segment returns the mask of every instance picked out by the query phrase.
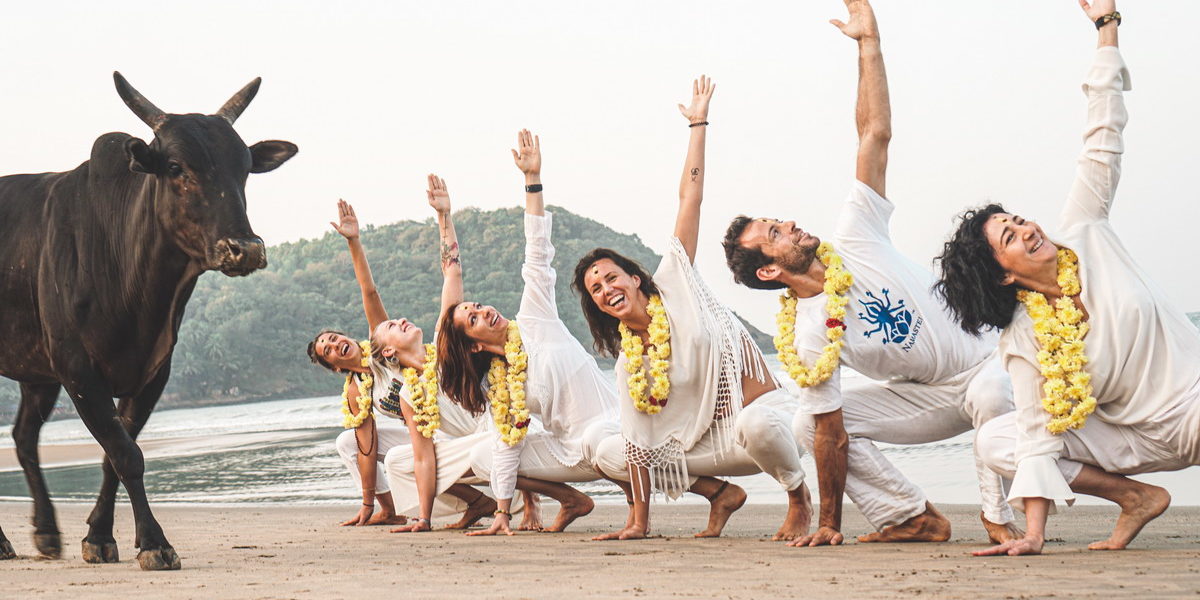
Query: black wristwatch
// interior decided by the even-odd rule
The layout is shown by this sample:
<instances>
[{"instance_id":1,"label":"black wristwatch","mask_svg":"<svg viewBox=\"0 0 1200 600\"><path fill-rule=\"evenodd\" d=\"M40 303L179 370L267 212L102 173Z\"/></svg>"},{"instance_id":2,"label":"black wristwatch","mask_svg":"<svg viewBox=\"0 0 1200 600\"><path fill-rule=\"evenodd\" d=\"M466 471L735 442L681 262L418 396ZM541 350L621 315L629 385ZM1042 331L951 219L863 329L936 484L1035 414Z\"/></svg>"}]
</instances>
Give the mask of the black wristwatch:
<instances>
[{"instance_id":1,"label":"black wristwatch","mask_svg":"<svg viewBox=\"0 0 1200 600\"><path fill-rule=\"evenodd\" d=\"M1121 25L1122 18L1119 12L1114 12L1098 18L1095 22L1095 25L1098 30L1110 22L1116 21L1118 27Z\"/></svg>"},{"instance_id":2,"label":"black wristwatch","mask_svg":"<svg viewBox=\"0 0 1200 600\"><path fill-rule=\"evenodd\" d=\"M538 193L543 191L543 185L539 183L539 184L526 185L524 190L528 193Z\"/></svg>"}]
</instances>

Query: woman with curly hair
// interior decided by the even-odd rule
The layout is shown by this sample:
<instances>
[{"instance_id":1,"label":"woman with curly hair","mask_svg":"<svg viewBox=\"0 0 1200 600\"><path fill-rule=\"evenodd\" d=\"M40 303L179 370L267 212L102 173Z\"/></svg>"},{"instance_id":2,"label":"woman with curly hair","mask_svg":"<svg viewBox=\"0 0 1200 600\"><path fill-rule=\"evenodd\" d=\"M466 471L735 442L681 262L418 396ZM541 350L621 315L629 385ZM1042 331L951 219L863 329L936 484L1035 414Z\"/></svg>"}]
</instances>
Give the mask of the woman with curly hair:
<instances>
[{"instance_id":1,"label":"woman with curly hair","mask_svg":"<svg viewBox=\"0 0 1200 600\"><path fill-rule=\"evenodd\" d=\"M1088 123L1074 181L1061 216L1059 234L1052 240L1041 227L995 204L966 212L940 258L943 278L935 286L967 332L977 333L989 328L1003 329L999 345L1013 384L1016 412L989 421L976 438L983 458L993 470L1013 479L1008 501L1026 514L1027 535L976 553L980 555L1041 553L1047 517L1059 503L1072 504L1078 492L1116 502L1122 509L1111 537L1088 546L1093 550L1123 550L1147 523L1167 509L1171 498L1165 489L1128 479L1126 475L1180 469L1200 463L1200 336L1182 312L1171 305L1122 244L1108 217L1119 178L1127 114L1122 93L1130 89L1129 75L1118 48L1116 1L1079 2L1099 31L1099 48L1083 88L1088 98Z\"/></svg>"}]
</instances>

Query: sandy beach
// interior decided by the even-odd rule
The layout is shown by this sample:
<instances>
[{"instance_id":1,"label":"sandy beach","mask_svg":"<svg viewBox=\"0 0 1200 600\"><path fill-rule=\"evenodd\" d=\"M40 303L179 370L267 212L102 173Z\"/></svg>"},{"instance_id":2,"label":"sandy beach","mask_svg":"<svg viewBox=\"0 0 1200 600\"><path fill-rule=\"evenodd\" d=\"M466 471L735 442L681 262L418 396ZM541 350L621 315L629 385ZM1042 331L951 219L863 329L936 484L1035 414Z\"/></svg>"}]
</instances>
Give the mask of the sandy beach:
<instances>
[{"instance_id":1,"label":"sandy beach","mask_svg":"<svg viewBox=\"0 0 1200 600\"><path fill-rule=\"evenodd\" d=\"M353 511L354 506L156 506L156 512L184 562L182 571L149 573L137 569L128 506L120 506L116 531L122 562L92 566L81 561L79 547L89 506L62 503L58 507L65 548L63 560L34 560L28 503L0 503L0 521L21 557L0 563L0 598L73 598L143 594L152 583L158 597L256 599L370 597L381 593L415 598L457 598L475 595L492 598L632 597L737 598L991 598L1200 597L1200 507L1173 508L1147 528L1128 551L1100 553L1084 550L1087 541L1106 537L1116 509L1079 506L1052 518L1047 554L1036 557L973 558L968 552L983 546L974 506L942 506L954 523L954 535L950 543L913 545L852 543L838 548L793 549L768 540L784 509L780 505L748 505L734 515L723 539L695 540L689 536L704 520L704 506L656 506L655 532L665 537L629 542L591 542L590 536L621 524L625 507L603 505L564 534L521 533L515 538L468 538L459 533L389 534L385 528L338 528L335 523ZM863 519L848 506L845 531L856 533L867 531ZM545 505L545 517L552 518L553 505Z\"/></svg>"}]
</instances>

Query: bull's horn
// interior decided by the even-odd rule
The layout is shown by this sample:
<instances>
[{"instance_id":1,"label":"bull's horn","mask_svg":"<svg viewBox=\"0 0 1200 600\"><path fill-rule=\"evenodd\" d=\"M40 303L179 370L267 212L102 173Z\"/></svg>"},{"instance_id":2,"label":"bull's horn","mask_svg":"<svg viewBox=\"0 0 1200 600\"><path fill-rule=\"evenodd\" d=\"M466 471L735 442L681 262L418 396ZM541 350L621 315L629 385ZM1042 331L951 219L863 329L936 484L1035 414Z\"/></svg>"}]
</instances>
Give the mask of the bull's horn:
<instances>
[{"instance_id":1,"label":"bull's horn","mask_svg":"<svg viewBox=\"0 0 1200 600\"><path fill-rule=\"evenodd\" d=\"M232 125L253 99L257 93L261 82L261 77L257 77L245 86L225 103L215 114L225 119Z\"/></svg>"},{"instance_id":2,"label":"bull's horn","mask_svg":"<svg viewBox=\"0 0 1200 600\"><path fill-rule=\"evenodd\" d=\"M156 131L165 119L165 113L139 93L119 72L114 71L113 76L118 93L127 106L145 123Z\"/></svg>"}]
</instances>

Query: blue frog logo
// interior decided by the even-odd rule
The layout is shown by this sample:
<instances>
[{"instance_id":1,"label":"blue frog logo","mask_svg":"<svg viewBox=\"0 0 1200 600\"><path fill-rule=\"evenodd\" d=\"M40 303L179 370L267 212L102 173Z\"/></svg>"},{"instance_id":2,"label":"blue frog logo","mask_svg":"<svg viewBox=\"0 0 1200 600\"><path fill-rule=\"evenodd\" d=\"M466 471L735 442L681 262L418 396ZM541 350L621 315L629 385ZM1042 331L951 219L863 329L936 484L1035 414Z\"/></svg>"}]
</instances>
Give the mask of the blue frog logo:
<instances>
[{"instance_id":1,"label":"blue frog logo","mask_svg":"<svg viewBox=\"0 0 1200 600\"><path fill-rule=\"evenodd\" d=\"M883 332L883 343L903 344L910 334L913 319L911 311L905 308L905 302L902 298L893 306L889 296L889 289L882 289L883 300L869 291L865 293L870 301L858 300L866 312L858 312L858 318L869 324L874 325L875 329L863 333L865 337L870 338L876 333Z\"/></svg>"}]
</instances>

